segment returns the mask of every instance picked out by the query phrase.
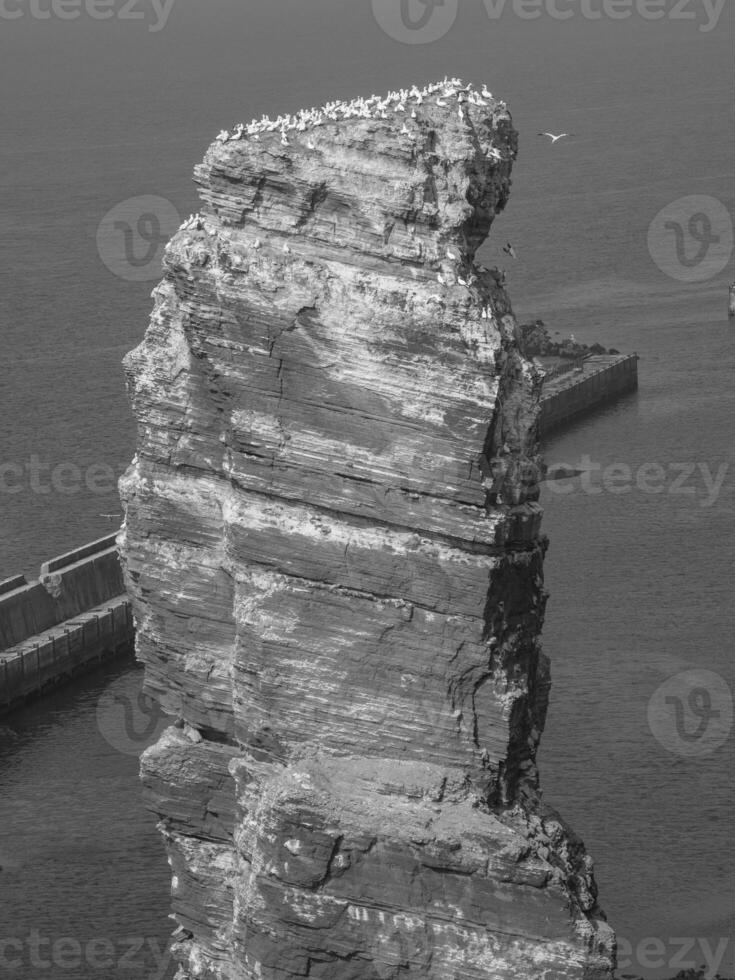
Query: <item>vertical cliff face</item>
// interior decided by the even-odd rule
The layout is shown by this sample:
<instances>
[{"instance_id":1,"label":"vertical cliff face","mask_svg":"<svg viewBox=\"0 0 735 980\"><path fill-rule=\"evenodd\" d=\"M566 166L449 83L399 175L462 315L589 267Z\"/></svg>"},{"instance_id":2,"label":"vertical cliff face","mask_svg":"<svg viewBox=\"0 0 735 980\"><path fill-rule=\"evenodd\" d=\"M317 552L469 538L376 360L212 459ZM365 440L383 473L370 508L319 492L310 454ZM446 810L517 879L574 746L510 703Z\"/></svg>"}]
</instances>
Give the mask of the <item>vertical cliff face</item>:
<instances>
[{"instance_id":1,"label":"vertical cliff face","mask_svg":"<svg viewBox=\"0 0 735 980\"><path fill-rule=\"evenodd\" d=\"M602 978L611 976L612 934L597 907L590 862L579 839L541 802L535 760L549 689L547 662L538 645L544 606L535 426L539 380L518 349L515 320L499 272L476 265L474 255L508 196L517 137L504 104L453 81L222 132L195 173L204 208L171 241L146 338L125 361L139 431L137 456L121 484L127 514L121 541L147 689L177 721L142 758L142 774L168 848L181 978L367 980L481 978Z\"/></svg>"}]
</instances>

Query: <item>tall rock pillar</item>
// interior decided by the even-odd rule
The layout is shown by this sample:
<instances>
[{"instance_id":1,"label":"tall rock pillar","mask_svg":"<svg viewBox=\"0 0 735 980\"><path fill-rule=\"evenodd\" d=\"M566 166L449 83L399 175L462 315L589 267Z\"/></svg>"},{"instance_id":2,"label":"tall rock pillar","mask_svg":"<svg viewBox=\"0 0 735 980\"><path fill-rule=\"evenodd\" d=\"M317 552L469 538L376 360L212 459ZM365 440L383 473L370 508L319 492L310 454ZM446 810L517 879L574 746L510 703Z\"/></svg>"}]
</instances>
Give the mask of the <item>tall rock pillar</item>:
<instances>
[{"instance_id":1,"label":"tall rock pillar","mask_svg":"<svg viewBox=\"0 0 735 980\"><path fill-rule=\"evenodd\" d=\"M539 377L522 355L502 273L478 266L474 256L508 197L517 137L505 104L456 81L329 106L220 134L195 172L203 207L172 238L146 338L126 359L130 395L139 430L137 455L121 484L126 511L121 543L148 691L172 716L172 725L142 759L142 774L168 848L181 980L525 980L611 977L613 937L598 907L590 862L579 839L541 802L535 759L549 691L548 665L538 643L544 608L536 430Z\"/></svg>"}]
</instances>

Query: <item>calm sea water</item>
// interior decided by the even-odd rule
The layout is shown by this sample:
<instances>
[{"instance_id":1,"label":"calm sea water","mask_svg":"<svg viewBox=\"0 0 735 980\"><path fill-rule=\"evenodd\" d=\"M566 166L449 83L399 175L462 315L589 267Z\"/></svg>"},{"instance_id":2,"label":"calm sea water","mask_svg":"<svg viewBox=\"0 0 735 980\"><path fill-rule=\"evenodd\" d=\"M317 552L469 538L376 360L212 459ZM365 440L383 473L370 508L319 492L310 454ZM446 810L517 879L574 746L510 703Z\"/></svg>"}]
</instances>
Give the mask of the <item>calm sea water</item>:
<instances>
[{"instance_id":1,"label":"calm sea water","mask_svg":"<svg viewBox=\"0 0 735 980\"><path fill-rule=\"evenodd\" d=\"M735 853L732 848L733 737L729 730L735 678L730 574L733 565L735 325L726 316L727 285L734 275L727 234L735 215L735 133L731 70L735 16L730 5L710 32L704 2L689 1L690 19L646 21L632 0L629 20L589 19L574 2L570 20L487 15L491 4L462 5L452 29L431 44L404 44L379 27L368 3L220 0L212 5L176 0L161 30L152 4L138 2L143 20L33 19L0 20L0 70L8 97L0 105L0 330L3 372L0 387L0 464L7 464L0 501L0 577L22 571L35 576L39 561L115 528L120 509L113 483L132 455L136 431L125 398L120 359L143 336L157 269L121 264L120 237L97 238L105 214L136 224L135 199L157 197L161 226L197 208L190 172L217 131L239 120L454 74L488 85L509 102L522 137L511 200L480 257L505 266L518 317L544 319L552 331L639 352L640 391L548 441L547 460L585 468L590 475L545 489L549 601L544 643L552 659L554 689L540 760L546 796L583 836L596 862L601 901L617 931L632 948L629 971L655 976L705 961L710 946L735 973ZM11 935L25 938L34 927L49 936L164 939L168 931L168 867L139 794L135 758L100 740L97 702L110 685L140 684L135 674L91 680L32 709L17 723L21 737L3 751L2 853L11 852L0 893ZM674 226L699 213L681 254L673 249ZM535 135L546 128L575 134L553 147ZM158 229L143 223L135 255L139 260ZM505 240L513 241L519 260L502 255ZM665 207L651 241L648 227Z\"/></svg>"},{"instance_id":2,"label":"calm sea water","mask_svg":"<svg viewBox=\"0 0 735 980\"><path fill-rule=\"evenodd\" d=\"M98 671L14 715L0 730L0 936L0 976L19 980L170 980L176 970L167 947L173 925L169 919L169 870L154 817L143 808L137 756L146 743L143 712L130 712L126 727L124 709L137 707L142 671L124 664Z\"/></svg>"}]
</instances>

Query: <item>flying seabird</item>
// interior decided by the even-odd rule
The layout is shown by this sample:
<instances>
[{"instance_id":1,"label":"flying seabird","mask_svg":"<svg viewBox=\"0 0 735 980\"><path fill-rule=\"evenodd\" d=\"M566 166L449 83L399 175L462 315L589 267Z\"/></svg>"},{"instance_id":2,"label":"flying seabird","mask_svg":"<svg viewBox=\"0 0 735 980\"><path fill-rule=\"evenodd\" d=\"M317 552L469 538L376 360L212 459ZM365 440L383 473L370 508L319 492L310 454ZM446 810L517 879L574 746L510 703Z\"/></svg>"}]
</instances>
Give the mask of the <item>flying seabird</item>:
<instances>
[{"instance_id":1,"label":"flying seabird","mask_svg":"<svg viewBox=\"0 0 735 980\"><path fill-rule=\"evenodd\" d=\"M549 137L553 144L565 137L571 136L574 134L563 133L556 135L549 132L541 132L537 135Z\"/></svg>"},{"instance_id":2,"label":"flying seabird","mask_svg":"<svg viewBox=\"0 0 735 980\"><path fill-rule=\"evenodd\" d=\"M502 250L507 254L516 259L517 255L511 243L507 241L507 243Z\"/></svg>"}]
</instances>

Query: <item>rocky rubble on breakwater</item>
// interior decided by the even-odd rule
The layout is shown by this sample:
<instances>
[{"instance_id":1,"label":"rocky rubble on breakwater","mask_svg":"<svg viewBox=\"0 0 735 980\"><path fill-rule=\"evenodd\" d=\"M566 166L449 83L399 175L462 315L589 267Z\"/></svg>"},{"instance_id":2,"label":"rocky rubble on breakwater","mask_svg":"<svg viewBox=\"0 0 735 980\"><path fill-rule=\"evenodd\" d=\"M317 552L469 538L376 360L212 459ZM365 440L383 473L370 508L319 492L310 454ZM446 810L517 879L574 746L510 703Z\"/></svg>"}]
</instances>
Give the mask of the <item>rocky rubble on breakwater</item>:
<instances>
[{"instance_id":1,"label":"rocky rubble on breakwater","mask_svg":"<svg viewBox=\"0 0 735 980\"><path fill-rule=\"evenodd\" d=\"M329 111L220 134L194 173L203 205L169 243L148 331L125 363L138 432L137 455L121 483L126 515L120 541L148 691L172 717L172 725L142 758L142 776L169 855L179 980L460 980L610 980L615 939L597 903L591 860L578 837L542 799L535 759L548 705L549 669L539 641L545 604L536 429L540 376L519 348L519 333L500 273L476 265L475 254L507 200L518 138L505 104L452 78L428 89L392 93L364 111Z\"/></svg>"},{"instance_id":2,"label":"rocky rubble on breakwater","mask_svg":"<svg viewBox=\"0 0 735 980\"><path fill-rule=\"evenodd\" d=\"M572 336L564 337L560 340L554 340L549 331L542 320L538 319L527 324L520 325L521 344L525 357L556 357L572 359L578 359L589 355L602 354L615 355L621 353L613 348L606 348L598 343L588 345L577 342Z\"/></svg>"}]
</instances>

